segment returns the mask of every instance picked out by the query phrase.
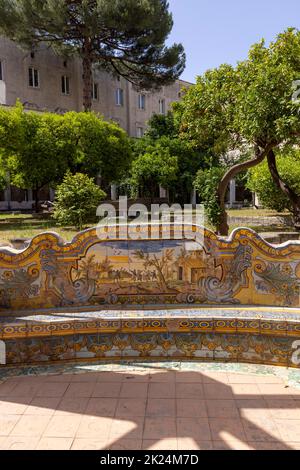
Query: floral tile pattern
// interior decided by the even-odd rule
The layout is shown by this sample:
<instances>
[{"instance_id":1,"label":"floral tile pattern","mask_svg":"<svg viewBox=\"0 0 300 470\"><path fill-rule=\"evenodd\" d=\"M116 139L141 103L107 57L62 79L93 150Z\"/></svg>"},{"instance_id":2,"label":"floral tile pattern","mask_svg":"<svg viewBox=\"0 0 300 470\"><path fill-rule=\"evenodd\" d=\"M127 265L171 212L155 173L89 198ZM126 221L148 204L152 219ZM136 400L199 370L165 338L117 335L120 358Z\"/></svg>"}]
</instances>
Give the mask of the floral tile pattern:
<instances>
[{"instance_id":1,"label":"floral tile pattern","mask_svg":"<svg viewBox=\"0 0 300 470\"><path fill-rule=\"evenodd\" d=\"M94 334L80 334L61 336L53 336L22 339L18 338L6 341L7 355L7 364L31 364L47 362L52 363L57 362L103 360L141 359L162 358L170 360L196 360L200 359L216 361L260 363L296 367L293 358L295 338L290 336L284 337L265 335L222 333L175 332L159 333L136 332L138 333ZM5 367L1 365L0 370Z\"/></svg>"}]
</instances>

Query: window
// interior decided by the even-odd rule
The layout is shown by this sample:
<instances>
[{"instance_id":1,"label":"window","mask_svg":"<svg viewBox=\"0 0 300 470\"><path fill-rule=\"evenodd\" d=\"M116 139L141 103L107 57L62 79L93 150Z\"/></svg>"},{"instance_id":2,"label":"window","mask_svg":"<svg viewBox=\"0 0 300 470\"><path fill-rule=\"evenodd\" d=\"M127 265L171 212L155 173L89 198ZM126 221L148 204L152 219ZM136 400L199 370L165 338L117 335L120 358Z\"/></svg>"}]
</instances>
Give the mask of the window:
<instances>
[{"instance_id":1,"label":"window","mask_svg":"<svg viewBox=\"0 0 300 470\"><path fill-rule=\"evenodd\" d=\"M123 89L118 88L116 91L116 105L119 106L123 106L124 104L124 93Z\"/></svg>"},{"instance_id":2,"label":"window","mask_svg":"<svg viewBox=\"0 0 300 470\"><path fill-rule=\"evenodd\" d=\"M62 88L62 94L67 95L71 94L70 93L70 80L68 76L62 76L61 82Z\"/></svg>"},{"instance_id":3,"label":"window","mask_svg":"<svg viewBox=\"0 0 300 470\"><path fill-rule=\"evenodd\" d=\"M143 94L139 94L138 99L138 108L141 110L145 110L146 106L146 96Z\"/></svg>"},{"instance_id":4,"label":"window","mask_svg":"<svg viewBox=\"0 0 300 470\"><path fill-rule=\"evenodd\" d=\"M93 82L92 89L92 98L94 101L98 101L99 94L98 93L98 83Z\"/></svg>"},{"instance_id":5,"label":"window","mask_svg":"<svg viewBox=\"0 0 300 470\"><path fill-rule=\"evenodd\" d=\"M159 102L159 114L164 115L165 115L166 111L166 106L165 101L164 99L160 99Z\"/></svg>"},{"instance_id":6,"label":"window","mask_svg":"<svg viewBox=\"0 0 300 470\"><path fill-rule=\"evenodd\" d=\"M142 138L144 135L144 129L141 127L137 127L137 136L138 138Z\"/></svg>"},{"instance_id":7,"label":"window","mask_svg":"<svg viewBox=\"0 0 300 470\"><path fill-rule=\"evenodd\" d=\"M4 80L3 79L3 63L0 59L0 81Z\"/></svg>"},{"instance_id":8,"label":"window","mask_svg":"<svg viewBox=\"0 0 300 470\"><path fill-rule=\"evenodd\" d=\"M29 67L29 87L36 88L38 88L40 85L39 80L39 71L33 67Z\"/></svg>"}]
</instances>

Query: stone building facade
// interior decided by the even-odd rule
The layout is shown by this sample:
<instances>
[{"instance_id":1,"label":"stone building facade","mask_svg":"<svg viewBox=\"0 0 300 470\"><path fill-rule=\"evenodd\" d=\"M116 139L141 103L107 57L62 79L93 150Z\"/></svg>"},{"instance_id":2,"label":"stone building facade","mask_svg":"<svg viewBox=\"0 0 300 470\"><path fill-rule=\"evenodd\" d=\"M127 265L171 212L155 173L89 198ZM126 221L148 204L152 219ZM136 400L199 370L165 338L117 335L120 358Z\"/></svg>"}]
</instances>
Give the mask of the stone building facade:
<instances>
[{"instance_id":1,"label":"stone building facade","mask_svg":"<svg viewBox=\"0 0 300 470\"><path fill-rule=\"evenodd\" d=\"M45 46L35 53L26 52L8 39L0 38L0 60L1 64L0 81L0 103L6 105L13 106L18 98L27 109L60 113L82 110L82 65L79 59L66 59L55 54ZM94 70L93 101L93 110L102 114L105 119L115 120L131 137L140 137L147 127L147 122L154 113L166 113L170 107L171 103L180 99L183 88L191 86L190 83L178 80L172 85L164 87L158 92L145 92L141 93L135 90L131 83L121 77L116 79L104 71Z\"/></svg>"}]
</instances>

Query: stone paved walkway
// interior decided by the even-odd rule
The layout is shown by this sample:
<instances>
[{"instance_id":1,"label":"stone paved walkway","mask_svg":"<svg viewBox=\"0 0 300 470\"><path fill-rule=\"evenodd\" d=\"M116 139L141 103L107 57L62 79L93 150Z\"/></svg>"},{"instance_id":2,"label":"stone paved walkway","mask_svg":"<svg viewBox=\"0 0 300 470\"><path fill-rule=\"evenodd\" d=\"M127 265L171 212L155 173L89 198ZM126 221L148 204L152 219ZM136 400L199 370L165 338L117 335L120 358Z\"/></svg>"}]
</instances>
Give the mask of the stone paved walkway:
<instances>
[{"instance_id":1,"label":"stone paved walkway","mask_svg":"<svg viewBox=\"0 0 300 470\"><path fill-rule=\"evenodd\" d=\"M1 368L0 399L0 449L56 449L98 450L105 449L117 450L158 449L178 450L213 449L300 449L300 399L299 372L264 366L185 364L138 364L132 365L73 366L16 370L8 372Z\"/></svg>"}]
</instances>

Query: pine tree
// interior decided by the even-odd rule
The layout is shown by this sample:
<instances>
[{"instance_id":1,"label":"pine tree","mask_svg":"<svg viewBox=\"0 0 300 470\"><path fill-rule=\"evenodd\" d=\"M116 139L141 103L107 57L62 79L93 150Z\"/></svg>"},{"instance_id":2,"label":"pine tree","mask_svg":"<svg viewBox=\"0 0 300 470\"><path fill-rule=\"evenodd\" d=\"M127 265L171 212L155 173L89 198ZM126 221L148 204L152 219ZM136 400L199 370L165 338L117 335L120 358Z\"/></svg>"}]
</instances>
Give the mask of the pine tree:
<instances>
[{"instance_id":1,"label":"pine tree","mask_svg":"<svg viewBox=\"0 0 300 470\"><path fill-rule=\"evenodd\" d=\"M88 112L92 106L91 92L93 67L99 67L111 73L125 78L141 89L154 89L171 83L180 76L185 66L185 54L182 44L175 44L169 48L165 44L173 26L173 21L167 0L0 0L0 33L30 50L38 47L40 43L48 43L58 54L81 57L83 67L83 107Z\"/></svg>"}]
</instances>

